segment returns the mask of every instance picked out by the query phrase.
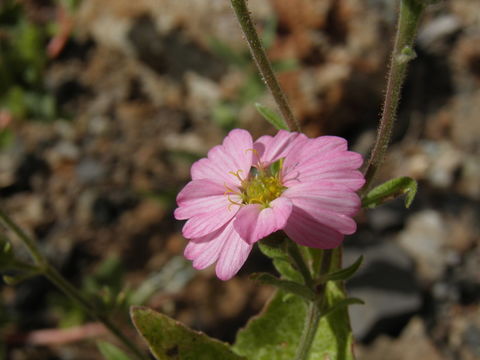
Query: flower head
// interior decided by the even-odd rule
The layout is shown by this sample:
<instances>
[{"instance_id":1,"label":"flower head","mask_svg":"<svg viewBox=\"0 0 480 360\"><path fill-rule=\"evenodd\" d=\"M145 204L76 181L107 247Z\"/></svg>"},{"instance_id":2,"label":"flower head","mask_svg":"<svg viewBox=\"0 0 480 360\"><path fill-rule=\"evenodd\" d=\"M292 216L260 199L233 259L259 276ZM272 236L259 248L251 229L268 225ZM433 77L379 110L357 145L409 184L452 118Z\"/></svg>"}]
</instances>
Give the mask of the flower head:
<instances>
[{"instance_id":1,"label":"flower head","mask_svg":"<svg viewBox=\"0 0 480 360\"><path fill-rule=\"evenodd\" d=\"M363 161L361 155L347 150L347 141L341 137L327 136L311 139L299 133L280 130L275 137L263 136L254 142L246 130L235 129L230 132L221 145L216 146L209 151L208 156L194 163L191 169L192 181L187 184L177 196L178 207L175 211L176 220L187 220L183 228L183 236L189 240L184 256L193 261L194 268L203 269L216 262L216 272L219 279L226 280L234 276L245 262L255 242L281 229L294 241L305 246L327 249L334 248L341 244L344 235L354 233L357 225L352 218L360 207L360 200L355 191L361 188L366 180L358 169Z\"/></svg>"}]
</instances>

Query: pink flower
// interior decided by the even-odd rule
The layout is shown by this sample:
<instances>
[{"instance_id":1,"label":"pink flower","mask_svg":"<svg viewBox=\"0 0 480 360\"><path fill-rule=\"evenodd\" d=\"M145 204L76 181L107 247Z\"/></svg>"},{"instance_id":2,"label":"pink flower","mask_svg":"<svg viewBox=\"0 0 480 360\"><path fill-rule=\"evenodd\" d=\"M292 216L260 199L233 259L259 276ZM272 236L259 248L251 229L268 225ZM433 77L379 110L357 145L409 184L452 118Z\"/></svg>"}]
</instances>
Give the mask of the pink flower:
<instances>
[{"instance_id":1,"label":"pink flower","mask_svg":"<svg viewBox=\"0 0 480 360\"><path fill-rule=\"evenodd\" d=\"M275 137L263 136L253 143L251 136L246 130L235 129L228 134L222 145L216 146L209 151L208 156L194 163L191 169L192 181L187 184L177 196L178 207L174 214L177 220L188 220L183 227L183 234L189 241L184 253L186 258L193 260L193 267L203 269L216 262L216 275L224 281L234 276L245 262L255 242L281 229L294 241L305 246L328 249L337 247L342 242L344 235L354 233L357 225L352 218L360 208L360 200L355 191L361 188L365 180L359 169L363 161L361 155L347 150L347 141L341 137L327 136L311 139L299 133L280 130Z\"/></svg>"}]
</instances>

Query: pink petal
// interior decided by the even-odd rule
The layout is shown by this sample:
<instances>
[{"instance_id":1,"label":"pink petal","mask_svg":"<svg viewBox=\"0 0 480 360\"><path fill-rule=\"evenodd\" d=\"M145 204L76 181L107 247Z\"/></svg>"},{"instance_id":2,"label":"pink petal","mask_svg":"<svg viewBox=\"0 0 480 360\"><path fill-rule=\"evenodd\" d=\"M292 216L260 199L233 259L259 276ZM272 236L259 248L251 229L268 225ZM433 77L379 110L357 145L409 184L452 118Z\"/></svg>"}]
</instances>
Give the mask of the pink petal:
<instances>
[{"instance_id":1,"label":"pink petal","mask_svg":"<svg viewBox=\"0 0 480 360\"><path fill-rule=\"evenodd\" d=\"M177 196L177 200L178 208L175 210L174 215L177 220L181 220L200 215L211 211L212 208L224 207L228 207L231 203L225 193L226 189L225 185L220 184L207 179L203 179L199 180L194 180L188 183L180 192ZM230 195L230 199L234 201L239 200L239 196L234 195ZM239 191L238 189L232 188L233 191Z\"/></svg>"},{"instance_id":2,"label":"pink petal","mask_svg":"<svg viewBox=\"0 0 480 360\"><path fill-rule=\"evenodd\" d=\"M285 225L292 210L292 202L284 197L280 197L271 202L269 208L263 208L257 204L244 205L237 214L234 223L234 227L237 232L247 243L252 244L261 239L278 230L282 229Z\"/></svg>"},{"instance_id":3,"label":"pink petal","mask_svg":"<svg viewBox=\"0 0 480 360\"><path fill-rule=\"evenodd\" d=\"M294 206L291 214L284 229L287 235L294 241L302 245L315 248L328 249L334 248L340 245L344 236L342 234L326 225L322 224L301 209Z\"/></svg>"},{"instance_id":4,"label":"pink petal","mask_svg":"<svg viewBox=\"0 0 480 360\"><path fill-rule=\"evenodd\" d=\"M219 279L224 280L228 280L234 276L238 272L245 262L253 246L249 244L240 237L233 227L233 221L225 229L225 231L221 235L221 237L225 243L219 256L216 266L216 273Z\"/></svg>"},{"instance_id":5,"label":"pink petal","mask_svg":"<svg viewBox=\"0 0 480 360\"><path fill-rule=\"evenodd\" d=\"M293 148L298 144L308 139L305 135L295 132L289 132L281 129L274 137L268 136L262 136L253 144L254 148L257 152L260 161L263 165L267 166L281 158L285 158L292 148Z\"/></svg>"},{"instance_id":6,"label":"pink petal","mask_svg":"<svg viewBox=\"0 0 480 360\"><path fill-rule=\"evenodd\" d=\"M333 136L323 136L313 139L306 139L306 141L296 143L294 147L290 151L288 159L284 162L285 167L290 167L301 162L303 162L309 159L316 158L320 155L335 152L347 151L347 142L344 138Z\"/></svg>"},{"instance_id":7,"label":"pink petal","mask_svg":"<svg viewBox=\"0 0 480 360\"><path fill-rule=\"evenodd\" d=\"M210 179L219 183L234 184L238 186L242 183L233 173L237 173L243 178L248 176L252 163L252 152L253 146L252 139L249 133L245 130L235 129L230 132L224 140L223 144L213 147L208 153L208 157L199 160L192 165L191 174L193 180L206 179Z\"/></svg>"},{"instance_id":8,"label":"pink petal","mask_svg":"<svg viewBox=\"0 0 480 360\"><path fill-rule=\"evenodd\" d=\"M191 240L187 245L184 251L184 256L188 259L193 261L193 266L198 270L204 269L212 264L217 260L222 249L225 243L224 239L220 236L224 229L221 229L205 237Z\"/></svg>"},{"instance_id":9,"label":"pink petal","mask_svg":"<svg viewBox=\"0 0 480 360\"><path fill-rule=\"evenodd\" d=\"M361 203L359 196L347 186L336 181L330 181L320 180L320 181L296 184L286 190L282 195L283 196L290 199L297 198L303 200L314 202L316 207L341 214L350 216L354 216L358 211L360 209Z\"/></svg>"},{"instance_id":10,"label":"pink petal","mask_svg":"<svg viewBox=\"0 0 480 360\"><path fill-rule=\"evenodd\" d=\"M295 208L300 209L306 213L310 217L319 223L327 226L343 234L353 234L356 230L356 223L351 217L340 213L323 208L321 202L316 201L306 197L299 197L297 198L292 198L291 200Z\"/></svg>"},{"instance_id":11,"label":"pink petal","mask_svg":"<svg viewBox=\"0 0 480 360\"><path fill-rule=\"evenodd\" d=\"M316 153L305 155L303 159L295 163L290 158L290 156L286 158L283 171L284 185L289 188L296 184L316 181L321 180L334 180L343 184L353 190L357 190L362 187L365 181L363 175L357 169L363 164L363 159L361 155L357 153L348 151L337 151L324 154Z\"/></svg>"},{"instance_id":12,"label":"pink petal","mask_svg":"<svg viewBox=\"0 0 480 360\"><path fill-rule=\"evenodd\" d=\"M183 237L190 239L205 236L221 227L231 220L239 210L240 206L232 204L227 200L222 202L212 202L208 211L191 217L185 224L182 230ZM176 215L178 215L177 211Z\"/></svg>"}]
</instances>

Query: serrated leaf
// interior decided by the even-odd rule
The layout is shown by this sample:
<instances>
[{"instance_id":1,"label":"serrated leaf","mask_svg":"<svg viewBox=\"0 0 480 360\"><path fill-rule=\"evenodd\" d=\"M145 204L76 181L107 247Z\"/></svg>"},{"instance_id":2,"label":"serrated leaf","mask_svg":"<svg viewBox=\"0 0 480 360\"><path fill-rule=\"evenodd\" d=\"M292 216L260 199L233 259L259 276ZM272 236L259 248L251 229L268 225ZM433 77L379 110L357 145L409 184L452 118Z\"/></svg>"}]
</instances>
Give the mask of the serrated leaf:
<instances>
[{"instance_id":1,"label":"serrated leaf","mask_svg":"<svg viewBox=\"0 0 480 360\"><path fill-rule=\"evenodd\" d=\"M254 280L266 284L274 286L283 291L294 294L302 298L313 301L315 298L315 294L312 290L305 286L296 282L285 280L279 279L270 274L266 273L256 273L249 276Z\"/></svg>"},{"instance_id":2,"label":"serrated leaf","mask_svg":"<svg viewBox=\"0 0 480 360\"><path fill-rule=\"evenodd\" d=\"M353 264L346 268L330 273L325 275L323 281L339 281L346 280L352 277L356 272L362 263L363 261L363 256L360 256Z\"/></svg>"},{"instance_id":3,"label":"serrated leaf","mask_svg":"<svg viewBox=\"0 0 480 360\"><path fill-rule=\"evenodd\" d=\"M131 360L131 358L122 350L116 346L110 343L103 341L98 341L96 346L100 349L99 350L105 359L106 360Z\"/></svg>"},{"instance_id":4,"label":"serrated leaf","mask_svg":"<svg viewBox=\"0 0 480 360\"><path fill-rule=\"evenodd\" d=\"M307 305L300 297L291 296L285 299L285 292L278 291L272 298L260 315L250 320L246 327L238 332L233 349L239 354L245 356L250 360L293 360L304 324ZM352 347L353 340L349 324L347 308L343 305L321 319L319 325L308 360L353 360ZM328 282L326 288L327 302L331 304L342 301L345 297L340 284L333 282Z\"/></svg>"},{"instance_id":5,"label":"serrated leaf","mask_svg":"<svg viewBox=\"0 0 480 360\"><path fill-rule=\"evenodd\" d=\"M372 189L367 195L362 198L362 207L374 208L382 204L391 199L393 199L406 194L405 205L408 208L412 203L417 191L417 182L413 179L409 177L401 177L392 179Z\"/></svg>"},{"instance_id":6,"label":"serrated leaf","mask_svg":"<svg viewBox=\"0 0 480 360\"><path fill-rule=\"evenodd\" d=\"M286 124L282 118L275 112L267 107L259 103L255 103L255 106L258 112L269 122L278 130L289 130L288 126Z\"/></svg>"},{"instance_id":7,"label":"serrated leaf","mask_svg":"<svg viewBox=\"0 0 480 360\"><path fill-rule=\"evenodd\" d=\"M214 359L231 360L239 360L244 358L232 352L228 344L219 341L209 337L203 333L192 330L179 322L167 316L144 307L131 307L131 317L136 328L148 344L150 350L157 360L210 360Z\"/></svg>"}]
</instances>

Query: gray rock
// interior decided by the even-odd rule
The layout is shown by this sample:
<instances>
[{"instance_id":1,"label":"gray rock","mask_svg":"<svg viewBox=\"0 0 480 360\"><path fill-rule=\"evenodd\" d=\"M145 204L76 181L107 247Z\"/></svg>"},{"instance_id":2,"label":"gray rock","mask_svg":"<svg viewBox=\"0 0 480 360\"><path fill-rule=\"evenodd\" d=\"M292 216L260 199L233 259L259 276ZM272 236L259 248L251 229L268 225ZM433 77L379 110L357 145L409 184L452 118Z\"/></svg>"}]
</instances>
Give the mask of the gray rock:
<instances>
[{"instance_id":1,"label":"gray rock","mask_svg":"<svg viewBox=\"0 0 480 360\"><path fill-rule=\"evenodd\" d=\"M95 183L101 180L105 177L106 171L103 165L99 162L94 159L90 158L86 158L79 162L76 168L76 172L77 176L79 182L83 184Z\"/></svg>"},{"instance_id":2,"label":"gray rock","mask_svg":"<svg viewBox=\"0 0 480 360\"><path fill-rule=\"evenodd\" d=\"M365 261L358 273L347 283L348 292L349 296L357 297L365 301L365 305L350 307L350 312L353 332L356 338L363 339L374 336L385 329L400 330L411 315L420 309L421 303L420 291L412 270L413 265L412 261L406 253L394 243L385 242L380 245L363 249L345 249L345 261L347 265L363 253Z\"/></svg>"}]
</instances>

